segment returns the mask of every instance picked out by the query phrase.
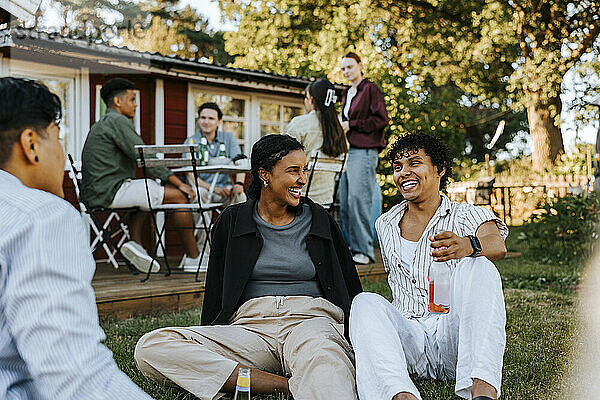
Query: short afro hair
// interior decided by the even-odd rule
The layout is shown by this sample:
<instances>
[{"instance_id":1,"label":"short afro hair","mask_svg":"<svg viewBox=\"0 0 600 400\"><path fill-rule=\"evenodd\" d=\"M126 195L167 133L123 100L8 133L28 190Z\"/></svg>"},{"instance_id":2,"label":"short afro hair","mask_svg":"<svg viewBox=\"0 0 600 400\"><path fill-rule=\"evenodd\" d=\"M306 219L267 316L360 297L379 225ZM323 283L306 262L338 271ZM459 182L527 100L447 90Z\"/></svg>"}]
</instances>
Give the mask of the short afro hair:
<instances>
[{"instance_id":1,"label":"short afro hair","mask_svg":"<svg viewBox=\"0 0 600 400\"><path fill-rule=\"evenodd\" d=\"M251 181L247 191L249 197L256 200L260 199L262 187L262 183L258 172L261 168L267 171L271 172L276 163L291 152L296 150L300 150L304 151L304 146L293 137L288 135L273 134L265 136L260 139L253 145L251 155Z\"/></svg>"},{"instance_id":2,"label":"short afro hair","mask_svg":"<svg viewBox=\"0 0 600 400\"><path fill-rule=\"evenodd\" d=\"M124 91L136 89L134 83L126 79L122 78L113 78L103 84L100 93L102 99L108 107L111 107L113 104L114 97L120 96Z\"/></svg>"},{"instance_id":3,"label":"short afro hair","mask_svg":"<svg viewBox=\"0 0 600 400\"><path fill-rule=\"evenodd\" d=\"M411 133L400 137L395 141L388 152L388 159L392 165L400 157L406 157L419 151L419 149L423 149L426 155L430 157L433 165L437 167L438 171L445 169L445 172L440 181L440 190L444 190L452 173L452 161L447 146L439 138L423 133Z\"/></svg>"}]
</instances>

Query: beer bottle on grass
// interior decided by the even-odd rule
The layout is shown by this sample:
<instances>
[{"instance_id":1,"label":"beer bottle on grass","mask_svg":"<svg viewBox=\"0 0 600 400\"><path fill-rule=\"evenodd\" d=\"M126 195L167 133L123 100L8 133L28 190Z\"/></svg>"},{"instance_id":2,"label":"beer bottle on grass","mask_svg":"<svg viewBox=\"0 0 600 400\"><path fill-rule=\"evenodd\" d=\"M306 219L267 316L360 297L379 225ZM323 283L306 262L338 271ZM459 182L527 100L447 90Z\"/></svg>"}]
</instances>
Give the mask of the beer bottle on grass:
<instances>
[{"instance_id":1,"label":"beer bottle on grass","mask_svg":"<svg viewBox=\"0 0 600 400\"><path fill-rule=\"evenodd\" d=\"M234 400L250 400L251 397L250 392L250 368L244 367L240 367L238 371L238 376L236 385L236 389L234 397Z\"/></svg>"}]
</instances>

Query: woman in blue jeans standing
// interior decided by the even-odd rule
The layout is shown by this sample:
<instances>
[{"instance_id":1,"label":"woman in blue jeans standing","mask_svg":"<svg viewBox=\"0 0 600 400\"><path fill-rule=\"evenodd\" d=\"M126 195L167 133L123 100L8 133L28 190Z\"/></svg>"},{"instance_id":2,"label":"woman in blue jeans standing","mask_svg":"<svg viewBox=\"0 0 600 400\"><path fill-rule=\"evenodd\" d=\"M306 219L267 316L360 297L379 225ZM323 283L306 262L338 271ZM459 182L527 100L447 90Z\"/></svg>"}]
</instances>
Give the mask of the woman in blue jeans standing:
<instances>
[{"instance_id":1,"label":"woman in blue jeans standing","mask_svg":"<svg viewBox=\"0 0 600 400\"><path fill-rule=\"evenodd\" d=\"M367 264L375 259L373 245L373 233L371 227L374 191L377 190L376 177L376 169L379 151L385 147L384 128L388 125L389 120L383 95L376 85L362 76L362 65L360 57L351 51L342 57L341 66L343 76L351 82L351 86L342 93L342 127L346 133L350 148L348 155L346 171L343 173L340 185L340 220L343 233L352 253L356 264Z\"/></svg>"}]
</instances>

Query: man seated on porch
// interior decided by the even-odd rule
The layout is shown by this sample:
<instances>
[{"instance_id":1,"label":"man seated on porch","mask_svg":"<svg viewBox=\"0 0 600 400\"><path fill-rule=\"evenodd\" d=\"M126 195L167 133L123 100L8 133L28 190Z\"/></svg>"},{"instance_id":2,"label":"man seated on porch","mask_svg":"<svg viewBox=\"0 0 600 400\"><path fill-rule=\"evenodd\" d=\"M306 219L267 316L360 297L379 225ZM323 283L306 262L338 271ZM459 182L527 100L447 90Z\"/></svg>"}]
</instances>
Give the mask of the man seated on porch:
<instances>
[{"instance_id":1,"label":"man seated on porch","mask_svg":"<svg viewBox=\"0 0 600 400\"><path fill-rule=\"evenodd\" d=\"M208 147L209 159L218 157L222 147L224 147L226 157L232 159L242 154L237 138L232 132L219 130L223 120L223 112L215 102L207 102L198 107L198 120L199 130L185 141L185 144L201 144L202 138L205 138ZM220 203L225 207L232 204L244 203L247 199L244 189L245 173L235 174L233 183L230 174L219 174L211 195L210 187L214 177L213 173L199 173L196 183L203 203ZM199 229L197 236L198 246L203 247L206 236L205 230ZM205 212L201 213L207 225L211 223L211 213ZM188 182L193 182L193 176L190 172L188 176ZM183 269L196 271L197 265ZM210 252L210 247L206 246L205 254ZM200 270L206 270L206 265L202 265Z\"/></svg>"},{"instance_id":2,"label":"man seated on porch","mask_svg":"<svg viewBox=\"0 0 600 400\"><path fill-rule=\"evenodd\" d=\"M100 95L108 107L105 115L93 125L87 137L82 154L82 180L81 195L90 208L100 207L117 208L139 207L141 211L131 214L128 223L132 240L124 244L121 249L122 254L141 272L147 272L151 266L153 272L159 271L160 265L146 251L141 245L144 224L149 208L145 179L135 179L135 167L138 154L134 146L145 144L136 132L132 121L137 107L134 84L127 79L115 78L106 82L101 89ZM148 168L149 173L163 182L164 186L151 179L147 182L152 205L167 203L185 203L195 198L194 190L174 175L168 168ZM177 229L186 253L181 262L181 266L199 264L199 253L192 229ZM173 213L172 220L176 227L191 227L193 223L192 214L184 212Z\"/></svg>"},{"instance_id":3,"label":"man seated on porch","mask_svg":"<svg viewBox=\"0 0 600 400\"><path fill-rule=\"evenodd\" d=\"M478 400L496 399L500 394L503 356L506 342L505 327L506 318L501 279L492 261L503 258L506 253L504 239L508 234L507 226L489 210L471 205L452 202L439 192L444 188L451 173L451 161L446 147L438 138L418 133L400 137L391 148L388 157L394 168L394 181L404 200L377 219L376 227L384 264L393 296L393 303L374 293L359 294L353 301L350 318L350 336L356 355L357 386L360 399L364 400L421 399L420 395L409 374L420 378L455 379L455 393L462 398ZM451 270L449 313L443 314L428 312L428 273L432 261L444 261Z\"/></svg>"},{"instance_id":4,"label":"man seated on porch","mask_svg":"<svg viewBox=\"0 0 600 400\"><path fill-rule=\"evenodd\" d=\"M43 85L31 80L15 78L0 78L0 399L51 399L55 400L86 399L121 399L152 400L117 367L110 352L102 343L106 336L98 324L97 309L91 283L95 265L86 241L87 236L80 216L72 206L62 199L65 159L59 136L61 101Z\"/></svg>"},{"instance_id":5,"label":"man seated on porch","mask_svg":"<svg viewBox=\"0 0 600 400\"><path fill-rule=\"evenodd\" d=\"M221 125L223 121L223 113L219 106L213 102L207 102L198 107L198 120L199 130L191 137L186 140L184 144L200 144L203 137L206 139L208 148L209 158L215 158L219 156L220 150L223 145L227 158L232 159L242 154L237 138L232 132L224 131L218 129ZM207 173L199 173L196 183L203 201L209 203L224 203L224 205L237 204L242 203L246 201L246 196L244 192L244 187L245 173L239 173L234 175L235 180L233 183L230 175L224 174L219 174L211 197L209 199L209 190L215 174ZM191 172L188 177L192 183L194 181Z\"/></svg>"}]
</instances>

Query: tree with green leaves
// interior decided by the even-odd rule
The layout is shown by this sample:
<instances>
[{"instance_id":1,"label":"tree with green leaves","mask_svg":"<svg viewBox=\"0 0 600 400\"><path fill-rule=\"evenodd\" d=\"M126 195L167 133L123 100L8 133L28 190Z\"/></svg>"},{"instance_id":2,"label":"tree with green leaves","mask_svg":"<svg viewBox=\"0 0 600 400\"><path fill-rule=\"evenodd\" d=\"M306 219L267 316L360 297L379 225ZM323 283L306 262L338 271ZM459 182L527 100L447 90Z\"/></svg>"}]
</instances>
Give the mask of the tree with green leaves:
<instances>
[{"instance_id":1,"label":"tree with green leaves","mask_svg":"<svg viewBox=\"0 0 600 400\"><path fill-rule=\"evenodd\" d=\"M476 107L518 115L520 110L525 109L532 140L534 168L539 171L550 167L564 151L560 128L561 86L565 73L580 62L582 55L598 49L600 2L593 0L565 1L557 0L408 0L400 2L389 0L364 1L282 0L243 2L220 0L220 6L227 17L239 24L238 32L226 33L226 50L238 56L234 65L305 76L326 76L342 82L336 69L341 55L349 48L354 49L375 66L370 71L386 70L382 75L392 75L399 90L406 85L414 87L456 88L457 102L465 94ZM417 104L433 93L425 90L415 95ZM437 93L454 89L436 89Z\"/></svg>"},{"instance_id":2,"label":"tree with green leaves","mask_svg":"<svg viewBox=\"0 0 600 400\"><path fill-rule=\"evenodd\" d=\"M501 108L526 109L533 146L532 157L535 170L541 171L552 166L564 151L560 125L560 113L562 109L561 86L565 73L580 62L582 56L588 52L599 50L598 36L600 32L600 2L592 0L567 1L557 0L445 0L409 0L401 2L377 0L374 6L389 10L390 21L398 21L381 32L381 37L392 38L391 59L421 78L432 77L438 85L451 83L477 98L483 104L497 104Z\"/></svg>"},{"instance_id":3,"label":"tree with green leaves","mask_svg":"<svg viewBox=\"0 0 600 400\"><path fill-rule=\"evenodd\" d=\"M78 30L85 30L88 34L90 30L99 30L99 28L106 23L102 16L105 12L116 11L127 6L131 6L131 2L126 0L62 0L59 2L54 0L49 6L59 8L62 18L60 30L61 35L67 35L76 25Z\"/></svg>"},{"instance_id":4,"label":"tree with green leaves","mask_svg":"<svg viewBox=\"0 0 600 400\"><path fill-rule=\"evenodd\" d=\"M234 60L225 52L223 32L209 30L207 18L188 5L183 7L178 0L64 0L45 5L58 8L62 17L61 35L70 34L96 41L101 40L111 43L116 41L134 50L160 53L166 55L174 54L184 58L205 59L210 62L226 64Z\"/></svg>"},{"instance_id":5,"label":"tree with green leaves","mask_svg":"<svg viewBox=\"0 0 600 400\"><path fill-rule=\"evenodd\" d=\"M389 115L393 119L388 133L392 140L394 136L411 131L421 131L436 134L448 142L454 156L461 156L465 148L465 138L468 132L481 133L483 129L491 128L491 136L495 128L477 122L499 112L497 108L484 104L451 82L438 85L431 76L419 77L403 66L392 61L396 55L392 46L397 39L388 29L389 12L382 8L373 7L371 1L358 1L349 6L347 2L318 0L307 1L293 0L281 0L265 2L236 2L221 0L220 4L224 14L238 25L238 31L225 33L227 51L236 56L234 66L309 77L320 77L325 76L334 81L344 82L339 69L340 58L349 50L356 51L363 59L365 75L378 84L385 94ZM483 156L482 145L473 139L473 155L478 158ZM502 146L513 137L517 130L508 129L502 141ZM511 116L512 112L505 103L504 111L500 109L500 115ZM468 97L468 104L461 102L464 97Z\"/></svg>"},{"instance_id":6,"label":"tree with green leaves","mask_svg":"<svg viewBox=\"0 0 600 400\"><path fill-rule=\"evenodd\" d=\"M185 58L203 59L221 64L227 64L233 60L224 50L223 32L214 32L209 29L207 18L188 5L183 8L178 0L148 0L139 3L144 21L145 30L141 36L123 29L123 36L125 44L134 49L143 51L158 52L165 55L173 54Z\"/></svg>"}]
</instances>

